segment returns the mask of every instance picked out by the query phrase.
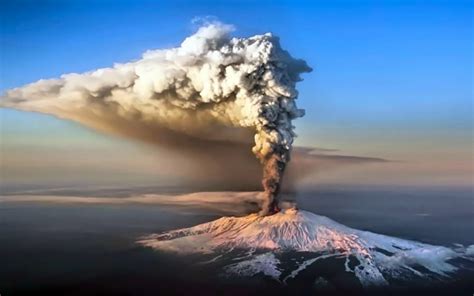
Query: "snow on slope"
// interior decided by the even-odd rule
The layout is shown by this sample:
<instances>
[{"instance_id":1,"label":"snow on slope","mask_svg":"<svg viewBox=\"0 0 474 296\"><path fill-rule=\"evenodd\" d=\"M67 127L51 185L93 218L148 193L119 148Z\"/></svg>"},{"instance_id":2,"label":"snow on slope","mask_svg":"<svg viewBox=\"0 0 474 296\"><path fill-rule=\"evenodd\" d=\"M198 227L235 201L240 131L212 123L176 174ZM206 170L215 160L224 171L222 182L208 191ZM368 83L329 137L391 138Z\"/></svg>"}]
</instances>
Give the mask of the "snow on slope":
<instances>
[{"instance_id":1,"label":"snow on slope","mask_svg":"<svg viewBox=\"0 0 474 296\"><path fill-rule=\"evenodd\" d=\"M317 260L330 257L345 258L345 270L354 273L364 286L388 284L386 276L401 277L407 274L419 276L428 276L427 269L432 275L447 277L458 269L448 260L460 257L469 259L465 250L455 250L445 247L426 244L349 228L326 217L317 215L307 211L292 209L288 209L273 215L263 217L253 214L243 217L223 217L214 221L188 228L148 236L141 239L139 244L159 250L187 254L199 253L206 254L217 253L221 255L236 250L249 250L249 255L241 261L227 266L226 271L231 273L248 276L261 273L279 280L282 272L278 258L274 254L290 251L317 253L313 259L307 260L282 281L294 276ZM359 263L351 268L350 257L355 257ZM266 253L254 255L257 249Z\"/></svg>"}]
</instances>

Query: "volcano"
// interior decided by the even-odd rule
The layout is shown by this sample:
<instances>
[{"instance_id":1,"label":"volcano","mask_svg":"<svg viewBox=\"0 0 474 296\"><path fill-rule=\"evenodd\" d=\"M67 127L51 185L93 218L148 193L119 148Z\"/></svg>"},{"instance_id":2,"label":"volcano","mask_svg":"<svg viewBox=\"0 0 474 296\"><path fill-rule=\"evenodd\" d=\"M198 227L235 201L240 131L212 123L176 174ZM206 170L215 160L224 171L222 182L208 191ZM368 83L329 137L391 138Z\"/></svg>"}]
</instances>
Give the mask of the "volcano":
<instances>
[{"instance_id":1,"label":"volcano","mask_svg":"<svg viewBox=\"0 0 474 296\"><path fill-rule=\"evenodd\" d=\"M307 211L290 208L269 216L261 216L254 214L242 217L225 217L189 228L180 229L158 234L149 235L140 239L137 243L159 251L172 252L184 255L192 254L215 255L209 262L230 259L230 263L224 267L223 273L244 276L252 276L259 274L284 282L296 277L303 270L320 260L331 258L343 259L345 272L354 274L363 286L386 286L394 279L417 277L438 280L446 280L463 266L453 263L457 260L473 262L471 247L466 248L459 246L455 249L442 246L437 246L351 228L325 217ZM288 270L282 261L283 257L297 261L298 265ZM304 261L298 261L301 253L310 254Z\"/></svg>"}]
</instances>

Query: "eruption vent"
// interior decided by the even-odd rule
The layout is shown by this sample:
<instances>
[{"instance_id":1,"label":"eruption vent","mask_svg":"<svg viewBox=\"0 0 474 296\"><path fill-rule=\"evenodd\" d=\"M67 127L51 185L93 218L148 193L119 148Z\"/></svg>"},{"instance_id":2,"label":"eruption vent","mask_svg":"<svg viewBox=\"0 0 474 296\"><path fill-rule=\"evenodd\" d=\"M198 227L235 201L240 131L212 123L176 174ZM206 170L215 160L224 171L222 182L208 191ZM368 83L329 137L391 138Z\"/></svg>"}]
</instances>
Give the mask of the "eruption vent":
<instances>
[{"instance_id":1,"label":"eruption vent","mask_svg":"<svg viewBox=\"0 0 474 296\"><path fill-rule=\"evenodd\" d=\"M291 120L304 115L304 111L296 107L295 101L297 97L296 84L300 80L300 73L312 71L304 61L295 59L280 47L278 38L269 33L248 38L230 38L229 33L233 30L232 26L216 23L212 23L200 28L195 34L185 39L180 47L147 51L140 60L80 74L66 74L57 79L42 80L7 92L2 101L2 106L30 111L41 112L76 121L101 131L142 139L144 134L153 134L158 144L173 145L175 149L189 149L189 139L212 141L224 141L245 142L248 129L255 131L253 152L264 166L263 183L266 199L262 207L261 215L277 212L277 197L285 167L289 160L294 134ZM186 145L175 139L186 136Z\"/></svg>"}]
</instances>

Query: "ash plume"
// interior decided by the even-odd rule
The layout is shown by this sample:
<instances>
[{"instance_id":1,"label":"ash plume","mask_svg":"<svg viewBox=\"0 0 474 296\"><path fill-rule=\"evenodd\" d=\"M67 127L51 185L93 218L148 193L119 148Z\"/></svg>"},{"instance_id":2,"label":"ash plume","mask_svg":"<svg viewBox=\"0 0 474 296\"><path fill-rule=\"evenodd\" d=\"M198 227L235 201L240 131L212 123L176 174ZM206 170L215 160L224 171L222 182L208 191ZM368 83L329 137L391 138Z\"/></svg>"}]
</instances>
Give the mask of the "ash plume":
<instances>
[{"instance_id":1,"label":"ash plume","mask_svg":"<svg viewBox=\"0 0 474 296\"><path fill-rule=\"evenodd\" d=\"M278 211L277 198L285 168L289 160L294 136L292 120L304 115L304 110L298 109L295 102L297 97L296 84L300 80L300 74L312 70L303 60L295 59L279 45L279 38L269 33L246 38L230 38L232 26L214 22L199 28L196 33L186 38L177 48L152 50L145 52L140 60L79 74L66 74L56 79L41 80L6 92L0 106L29 111L40 112L75 121L100 131L150 141L149 135L153 133L152 142L179 150L193 150L194 143L249 143L249 133L254 133L254 144L252 151L263 165L263 186L265 193L265 200L260 214L265 215Z\"/></svg>"}]
</instances>

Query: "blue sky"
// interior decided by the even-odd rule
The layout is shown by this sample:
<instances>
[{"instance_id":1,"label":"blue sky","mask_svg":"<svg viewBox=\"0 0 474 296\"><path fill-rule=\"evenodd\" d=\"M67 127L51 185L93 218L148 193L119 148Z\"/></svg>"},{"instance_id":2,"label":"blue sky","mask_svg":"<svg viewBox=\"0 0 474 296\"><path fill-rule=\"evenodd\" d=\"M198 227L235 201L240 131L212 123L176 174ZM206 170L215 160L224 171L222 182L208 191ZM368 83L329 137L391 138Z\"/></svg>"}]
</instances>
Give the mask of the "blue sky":
<instances>
[{"instance_id":1,"label":"blue sky","mask_svg":"<svg viewBox=\"0 0 474 296\"><path fill-rule=\"evenodd\" d=\"M1 17L1 91L45 78L53 78L65 73L86 71L136 59L148 49L176 46L196 28L190 21L196 17L212 16L223 22L236 25L235 36L246 36L270 31L281 37L282 46L294 56L305 59L314 69L299 86L300 94L299 105L307 110L306 118L297 121L298 144L340 149L348 154L375 156L401 160L444 156L457 161L471 157L473 124L472 85L472 1L108 1L2 1ZM47 116L1 109L3 137L12 143L23 137L33 137L45 134L59 138L64 135L95 143L102 141L100 137L74 124L60 121Z\"/></svg>"}]
</instances>

